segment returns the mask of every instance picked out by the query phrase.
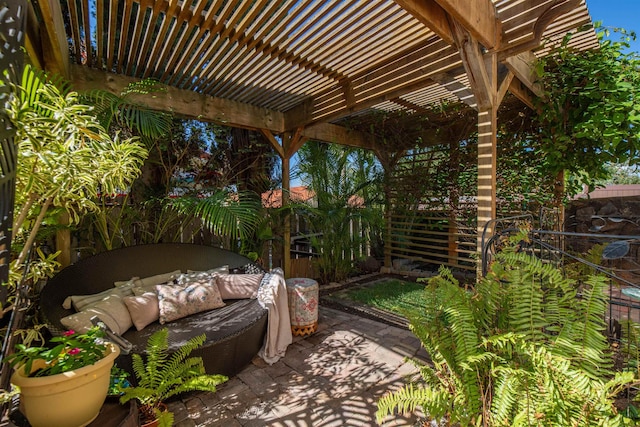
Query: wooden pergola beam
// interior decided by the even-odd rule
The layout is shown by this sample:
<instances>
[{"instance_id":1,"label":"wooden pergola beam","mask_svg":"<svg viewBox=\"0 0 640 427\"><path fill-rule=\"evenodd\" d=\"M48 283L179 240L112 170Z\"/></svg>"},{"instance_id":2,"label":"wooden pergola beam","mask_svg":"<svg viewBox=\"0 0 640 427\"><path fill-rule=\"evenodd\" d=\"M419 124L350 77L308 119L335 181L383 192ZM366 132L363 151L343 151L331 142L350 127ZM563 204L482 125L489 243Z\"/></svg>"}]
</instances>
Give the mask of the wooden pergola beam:
<instances>
[{"instance_id":1,"label":"wooden pergola beam","mask_svg":"<svg viewBox=\"0 0 640 427\"><path fill-rule=\"evenodd\" d=\"M508 90L521 101L526 105L533 110L535 110L535 106L534 102L535 96L519 79L514 77L509 86Z\"/></svg>"},{"instance_id":2,"label":"wooden pergola beam","mask_svg":"<svg viewBox=\"0 0 640 427\"><path fill-rule=\"evenodd\" d=\"M271 145L279 156L281 157L279 158L284 158L285 156L284 149L280 143L278 141L270 130L266 129L259 129L259 130L263 135L269 141Z\"/></svg>"},{"instance_id":3,"label":"wooden pergola beam","mask_svg":"<svg viewBox=\"0 0 640 427\"><path fill-rule=\"evenodd\" d=\"M479 111L493 106L495 101L492 97L492 87L494 86L491 80L492 78L487 68L480 44L470 32L456 22L453 23L454 36L459 49L460 56L468 77L471 88L475 96Z\"/></svg>"},{"instance_id":4,"label":"wooden pergola beam","mask_svg":"<svg viewBox=\"0 0 640 427\"><path fill-rule=\"evenodd\" d=\"M446 42L453 45L454 37L448 19L447 13L435 0L396 0L394 1L405 10L410 13L418 20L430 29Z\"/></svg>"},{"instance_id":5,"label":"wooden pergola beam","mask_svg":"<svg viewBox=\"0 0 640 427\"><path fill-rule=\"evenodd\" d=\"M314 140L354 147L372 150L375 148L373 138L372 136L363 133L355 130L351 130L344 127L328 123L320 123L304 128L302 135L310 140Z\"/></svg>"},{"instance_id":6,"label":"wooden pergola beam","mask_svg":"<svg viewBox=\"0 0 640 427\"><path fill-rule=\"evenodd\" d=\"M337 85L331 89L303 103L287 112L285 119L285 128L289 130L322 122L330 122L345 116L420 89L434 83L433 76L437 74L461 67L460 57L457 52L457 48L439 40L424 46L408 54L403 53L386 64L372 68L352 78L349 85L349 93L345 94L343 85ZM337 98L344 100L337 106L330 101Z\"/></svg>"},{"instance_id":7,"label":"wooden pergola beam","mask_svg":"<svg viewBox=\"0 0 640 427\"><path fill-rule=\"evenodd\" d=\"M535 70L535 64L538 58L530 51L526 51L505 59L504 62L508 68L518 79L524 85L534 94L539 97L543 97L543 92L541 87L537 81L537 76Z\"/></svg>"},{"instance_id":8,"label":"wooden pergola beam","mask_svg":"<svg viewBox=\"0 0 640 427\"><path fill-rule=\"evenodd\" d=\"M544 32L550 24L560 17L578 8L582 0L557 0L550 3L548 7L542 10L535 21L532 28L532 33L530 37L510 44L504 42L499 51L499 60L503 61L505 59L530 50L540 47L542 37Z\"/></svg>"},{"instance_id":9,"label":"wooden pergola beam","mask_svg":"<svg viewBox=\"0 0 640 427\"><path fill-rule=\"evenodd\" d=\"M199 120L215 122L234 127L246 128L255 130L267 129L277 134L284 132L284 115L280 112L254 106L227 99L216 98L165 85L166 91L137 97L134 99L141 104L155 110L170 112L182 116ZM125 76L74 65L71 69L73 86L75 90L84 91L103 89L119 95L128 84L140 80Z\"/></svg>"},{"instance_id":10,"label":"wooden pergola beam","mask_svg":"<svg viewBox=\"0 0 640 427\"><path fill-rule=\"evenodd\" d=\"M452 17L458 22L476 39L487 49L494 49L499 47L501 39L502 25L497 16L495 6L491 0L436 0L437 3Z\"/></svg>"}]
</instances>

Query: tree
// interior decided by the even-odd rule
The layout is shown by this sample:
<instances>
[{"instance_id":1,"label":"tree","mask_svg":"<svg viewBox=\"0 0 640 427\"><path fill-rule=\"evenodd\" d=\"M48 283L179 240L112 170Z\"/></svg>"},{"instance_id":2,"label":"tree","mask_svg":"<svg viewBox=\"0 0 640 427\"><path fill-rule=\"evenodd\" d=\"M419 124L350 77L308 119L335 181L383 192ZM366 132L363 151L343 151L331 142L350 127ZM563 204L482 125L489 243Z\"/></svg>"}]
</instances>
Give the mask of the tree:
<instances>
[{"instance_id":1,"label":"tree","mask_svg":"<svg viewBox=\"0 0 640 427\"><path fill-rule=\"evenodd\" d=\"M545 95L537 102L540 144L540 153L545 159L547 168L552 175L564 170L576 177L567 190L573 194L582 190L582 182L593 188L596 181L607 178L607 163L628 163L632 165L640 163L640 60L636 52L624 53L631 40L636 38L634 33L620 30L621 38L618 42L605 39L609 34L609 30L598 26L597 33L600 48L577 53L567 46L571 35L566 36L561 46L539 61L536 68Z\"/></svg>"},{"instance_id":2,"label":"tree","mask_svg":"<svg viewBox=\"0 0 640 427\"><path fill-rule=\"evenodd\" d=\"M609 177L599 182L598 184L604 186L610 184L640 184L640 170L638 165L632 166L626 164L608 163L605 167L609 176Z\"/></svg>"}]
</instances>

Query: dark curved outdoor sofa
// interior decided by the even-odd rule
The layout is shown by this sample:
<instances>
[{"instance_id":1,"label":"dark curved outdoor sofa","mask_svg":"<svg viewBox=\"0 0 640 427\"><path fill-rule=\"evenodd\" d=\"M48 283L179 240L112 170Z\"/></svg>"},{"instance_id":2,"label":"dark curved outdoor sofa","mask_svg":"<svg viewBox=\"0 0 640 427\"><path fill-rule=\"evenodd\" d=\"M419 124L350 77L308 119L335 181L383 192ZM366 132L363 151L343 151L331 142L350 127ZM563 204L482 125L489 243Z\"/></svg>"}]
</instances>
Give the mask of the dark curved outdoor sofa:
<instances>
[{"instance_id":1,"label":"dark curved outdoor sofa","mask_svg":"<svg viewBox=\"0 0 640 427\"><path fill-rule=\"evenodd\" d=\"M179 269L183 272L190 270L203 271L229 264L230 270L241 268L252 263L247 257L219 248L199 245L175 243L162 243L127 247L106 252L80 260L76 263L65 268L47 282L41 293L41 312L54 335L66 330L59 320L74 312L61 307L66 296L92 294L111 288L115 281L127 280L134 276L147 277ZM226 307L199 313L161 325L157 321L138 331L133 327L121 336L133 344L132 353L143 353L149 336L159 329L168 327L170 350L175 350L192 337L205 333L207 338L204 346L194 351L191 355L202 357L206 373L233 376L249 363L262 347L267 325L267 310L261 307L257 299L241 299L237 300L225 300ZM131 355L121 355L116 362L119 367L131 372Z\"/></svg>"}]
</instances>

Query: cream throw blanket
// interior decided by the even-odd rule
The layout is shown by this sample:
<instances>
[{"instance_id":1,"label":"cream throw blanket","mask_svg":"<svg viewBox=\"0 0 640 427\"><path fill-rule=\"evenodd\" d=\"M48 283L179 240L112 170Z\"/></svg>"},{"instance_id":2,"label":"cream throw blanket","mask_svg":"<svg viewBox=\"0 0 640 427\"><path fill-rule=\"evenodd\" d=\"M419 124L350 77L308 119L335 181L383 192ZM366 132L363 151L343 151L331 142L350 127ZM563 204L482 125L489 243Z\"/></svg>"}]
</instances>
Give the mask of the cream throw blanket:
<instances>
[{"instance_id":1,"label":"cream throw blanket","mask_svg":"<svg viewBox=\"0 0 640 427\"><path fill-rule=\"evenodd\" d=\"M276 268L265 274L261 282L258 292L257 298L262 307L268 309L268 320L267 331L263 346L258 355L266 362L270 364L277 362L280 358L284 356L288 345L292 343L292 338L291 325L289 313L287 289L283 271L279 268Z\"/></svg>"}]
</instances>

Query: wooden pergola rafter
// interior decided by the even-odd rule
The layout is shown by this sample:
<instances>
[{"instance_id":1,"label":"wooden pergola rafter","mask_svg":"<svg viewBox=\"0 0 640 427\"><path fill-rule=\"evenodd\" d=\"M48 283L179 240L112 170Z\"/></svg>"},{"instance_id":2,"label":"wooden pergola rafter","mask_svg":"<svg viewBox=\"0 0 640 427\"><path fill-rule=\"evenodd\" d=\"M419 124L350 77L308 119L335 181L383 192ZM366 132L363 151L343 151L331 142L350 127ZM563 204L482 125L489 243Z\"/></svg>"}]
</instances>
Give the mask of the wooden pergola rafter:
<instances>
[{"instance_id":1,"label":"wooden pergola rafter","mask_svg":"<svg viewBox=\"0 0 640 427\"><path fill-rule=\"evenodd\" d=\"M534 64L539 55L546 55L568 33L591 23L584 0L304 0L34 0L36 16L27 30L27 51L33 63L68 77L78 91L99 88L119 92L131 81L151 76L167 86L167 92L139 99L153 108L171 111L183 116L262 131L286 163L305 140L312 139L374 149L371 136L338 126L341 120L368 110L394 109L420 113L445 100L457 99L478 111L479 140L478 228L495 216L495 150L498 106L508 91L530 106L541 92L535 80ZM593 30L575 34L570 43L576 50L598 47Z\"/></svg>"}]
</instances>

